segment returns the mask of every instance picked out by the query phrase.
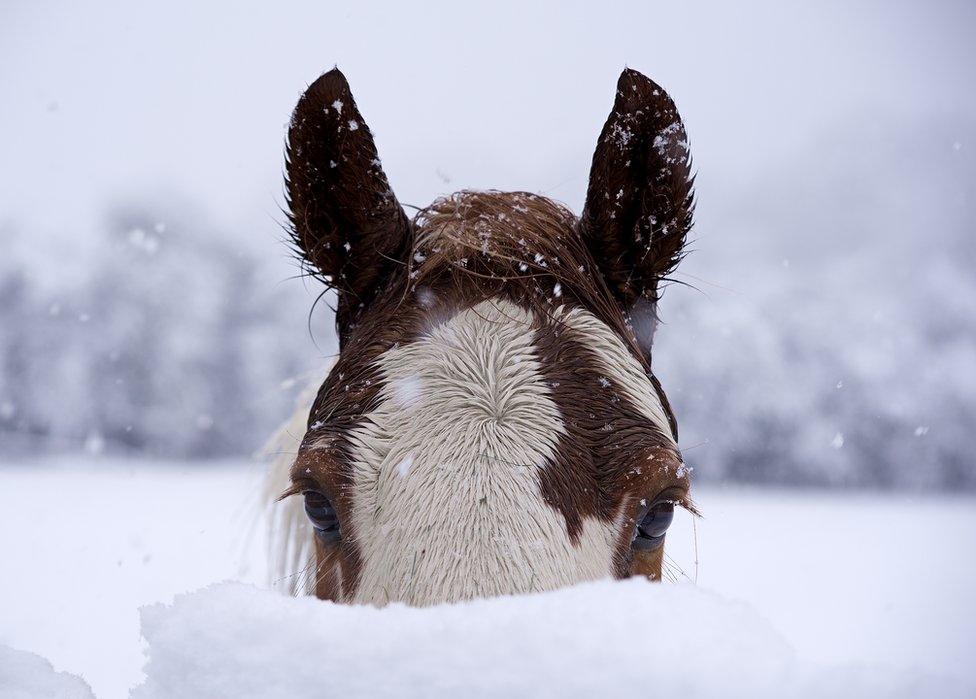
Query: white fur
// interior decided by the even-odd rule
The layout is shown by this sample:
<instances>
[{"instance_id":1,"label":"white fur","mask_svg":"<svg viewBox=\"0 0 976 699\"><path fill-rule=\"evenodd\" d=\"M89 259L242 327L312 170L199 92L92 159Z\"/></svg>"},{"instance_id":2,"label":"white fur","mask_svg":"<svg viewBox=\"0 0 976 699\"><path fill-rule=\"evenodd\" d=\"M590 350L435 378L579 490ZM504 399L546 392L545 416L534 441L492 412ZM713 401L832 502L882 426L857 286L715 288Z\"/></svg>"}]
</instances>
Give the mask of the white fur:
<instances>
[{"instance_id":1,"label":"white fur","mask_svg":"<svg viewBox=\"0 0 976 699\"><path fill-rule=\"evenodd\" d=\"M574 545L568 536L564 516L544 502L540 488L540 470L554 459L557 442L565 427L540 372L529 313L510 303L496 300L482 303L460 313L416 342L390 350L378 360L386 382L379 406L353 434L354 455L353 523L362 557L362 569L354 601L377 604L396 600L418 605L492 595L543 590L610 575L618 526L586 518L580 540ZM419 384L419 390L405 392L397 387Z\"/></svg>"}]
</instances>

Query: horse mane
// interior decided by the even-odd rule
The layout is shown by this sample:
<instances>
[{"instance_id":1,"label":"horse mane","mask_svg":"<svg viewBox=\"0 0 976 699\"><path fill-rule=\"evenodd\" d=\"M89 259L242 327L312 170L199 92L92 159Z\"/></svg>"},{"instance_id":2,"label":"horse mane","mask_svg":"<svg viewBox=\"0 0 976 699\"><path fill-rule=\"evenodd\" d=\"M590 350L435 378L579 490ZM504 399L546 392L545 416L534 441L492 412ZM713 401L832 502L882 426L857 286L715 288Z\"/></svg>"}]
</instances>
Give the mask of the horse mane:
<instances>
[{"instance_id":1,"label":"horse mane","mask_svg":"<svg viewBox=\"0 0 976 699\"><path fill-rule=\"evenodd\" d=\"M260 450L259 457L272 460L261 488L260 505L264 515L268 566L267 581L269 586L290 595L308 595L313 593L315 545L312 530L305 514L302 498L281 497L291 485L290 473L307 430L308 415L323 380L316 375L299 394L293 414L278 429Z\"/></svg>"}]
</instances>

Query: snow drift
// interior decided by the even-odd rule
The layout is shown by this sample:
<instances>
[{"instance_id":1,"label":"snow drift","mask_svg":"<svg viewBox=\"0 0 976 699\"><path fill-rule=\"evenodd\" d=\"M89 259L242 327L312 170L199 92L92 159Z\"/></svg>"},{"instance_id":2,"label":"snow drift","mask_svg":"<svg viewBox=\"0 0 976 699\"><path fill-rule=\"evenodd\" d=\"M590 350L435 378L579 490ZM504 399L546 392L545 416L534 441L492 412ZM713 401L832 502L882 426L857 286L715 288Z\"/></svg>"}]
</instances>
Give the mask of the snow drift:
<instances>
[{"instance_id":1,"label":"snow drift","mask_svg":"<svg viewBox=\"0 0 976 699\"><path fill-rule=\"evenodd\" d=\"M133 699L216 696L255 697L448 697L577 697L642 695L783 697L828 696L963 696L965 689L940 679L887 668L860 666L830 667L804 662L766 621L747 606L688 585L655 585L637 579L621 582L604 581L537 595L489 599L422 609L393 605L383 609L335 605L309 598L291 598L230 582L178 597L174 604L143 608L143 632L148 644L147 681L132 692Z\"/></svg>"},{"instance_id":2,"label":"snow drift","mask_svg":"<svg viewBox=\"0 0 976 699\"><path fill-rule=\"evenodd\" d=\"M94 699L94 695L88 685L80 678L65 672L56 672L49 661L38 655L14 649L0 643L0 699L38 699L47 698L56 699Z\"/></svg>"}]
</instances>

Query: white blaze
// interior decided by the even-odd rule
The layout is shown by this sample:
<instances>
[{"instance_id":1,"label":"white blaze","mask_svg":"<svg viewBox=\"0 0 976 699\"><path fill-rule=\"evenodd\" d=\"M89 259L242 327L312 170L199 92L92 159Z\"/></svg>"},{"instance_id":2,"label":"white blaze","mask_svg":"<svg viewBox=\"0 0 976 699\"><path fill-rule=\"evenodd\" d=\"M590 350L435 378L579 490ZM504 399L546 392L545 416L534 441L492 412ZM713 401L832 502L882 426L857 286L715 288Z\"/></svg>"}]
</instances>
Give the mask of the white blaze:
<instances>
[{"instance_id":1,"label":"white blaze","mask_svg":"<svg viewBox=\"0 0 976 699\"><path fill-rule=\"evenodd\" d=\"M584 518L583 533L575 546L570 539L563 515L545 503L540 490L540 467L554 460L557 442L564 429L561 415L542 376L535 350L531 314L511 303L495 299L465 310L413 343L392 349L377 360L386 380L379 405L350 436L354 447L352 520L363 562L354 601L381 604L397 600L419 605L490 595L543 590L610 575L618 526ZM418 384L424 388L409 401L402 400L402 386Z\"/></svg>"}]
</instances>

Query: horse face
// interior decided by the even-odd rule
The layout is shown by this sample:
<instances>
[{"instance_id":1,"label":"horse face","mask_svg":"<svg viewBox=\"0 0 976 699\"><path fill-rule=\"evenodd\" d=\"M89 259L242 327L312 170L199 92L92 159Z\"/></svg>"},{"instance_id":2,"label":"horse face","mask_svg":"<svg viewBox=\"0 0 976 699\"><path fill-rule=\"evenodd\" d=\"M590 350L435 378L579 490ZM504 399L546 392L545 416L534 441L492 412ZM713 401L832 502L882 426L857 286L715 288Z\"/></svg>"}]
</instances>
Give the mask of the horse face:
<instances>
[{"instance_id":1,"label":"horse face","mask_svg":"<svg viewBox=\"0 0 976 699\"><path fill-rule=\"evenodd\" d=\"M289 131L288 190L295 243L310 270L338 292L339 357L312 404L305 435L291 469L289 494L301 499L315 535L312 586L319 598L378 604L399 601L417 605L547 589L605 576L660 578L665 534L675 504L690 507L688 474L678 449L674 418L649 363L660 281L676 266L691 221L692 185L685 132L672 101L659 86L632 70L620 75L614 107L597 144L584 214L580 219L551 200L525 193L464 192L439 200L409 221L389 188L372 139L341 73L334 69L317 80L299 101Z\"/></svg>"}]
</instances>

